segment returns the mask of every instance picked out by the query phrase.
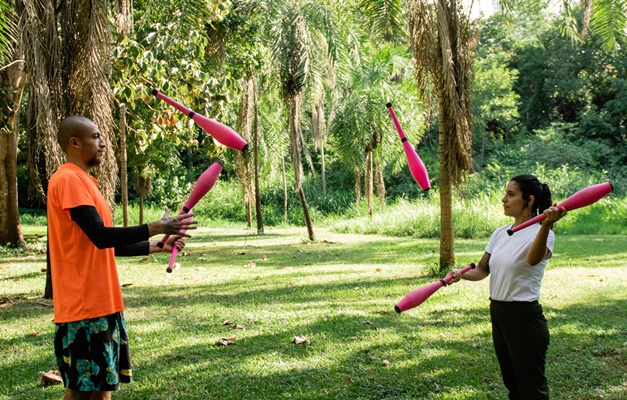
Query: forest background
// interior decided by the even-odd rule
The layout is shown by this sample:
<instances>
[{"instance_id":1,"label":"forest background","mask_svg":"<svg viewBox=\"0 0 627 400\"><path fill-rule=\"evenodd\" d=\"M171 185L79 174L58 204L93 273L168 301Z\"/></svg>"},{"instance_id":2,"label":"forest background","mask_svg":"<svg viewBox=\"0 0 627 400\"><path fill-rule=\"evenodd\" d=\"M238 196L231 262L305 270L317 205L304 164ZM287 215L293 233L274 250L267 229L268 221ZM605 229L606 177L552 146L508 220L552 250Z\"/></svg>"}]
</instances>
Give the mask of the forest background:
<instances>
[{"instance_id":1,"label":"forest background","mask_svg":"<svg viewBox=\"0 0 627 400\"><path fill-rule=\"evenodd\" d=\"M200 173L216 160L225 167L217 185L194 210L203 223L216 225L219 221L245 223L262 233L264 225L307 224L302 198L314 224L332 225L339 231L371 232L438 238L440 174L438 155L438 110L434 85L417 87L416 49L407 32L408 10L401 1L307 2L210 1L173 4L152 0L130 2L120 1L105 9L110 51L103 61L111 96L110 168L116 175L99 173L105 195L115 204L130 204L115 208L117 224L143 222L147 212L180 208ZM472 163L454 192L454 229L456 237L482 237L503 221L498 201L508 178L520 173L534 173L551 187L558 202L585 186L610 180L616 190L595 209L580 212L578 220L563 224L563 232L625 233L625 185L627 181L627 56L624 51L625 11L619 2L596 2L591 20L585 2L566 2L560 7L549 1L499 2L505 11L467 21L467 27L474 29L469 101L472 118ZM52 166L61 161L54 143L42 135L41 110L36 107L36 71L30 71L30 82L23 78L21 87L4 92L19 96L24 112L18 115L16 170L20 214L45 225L45 190ZM191 121L150 94L156 88L200 113L233 127L255 145L248 158L220 145ZM408 172L406 161L385 104L391 101L410 142L414 144L430 175L433 190L423 193ZM15 118L15 108L4 102L5 122ZM255 213L255 166L258 170L259 213ZM290 85L300 91L296 108L290 101ZM4 32L12 33L9 12L3 16ZM283 54L289 41L296 42L298 53ZM603 7L610 5L610 20L603 22ZM607 37L607 24L620 34Z\"/></svg>"}]
</instances>

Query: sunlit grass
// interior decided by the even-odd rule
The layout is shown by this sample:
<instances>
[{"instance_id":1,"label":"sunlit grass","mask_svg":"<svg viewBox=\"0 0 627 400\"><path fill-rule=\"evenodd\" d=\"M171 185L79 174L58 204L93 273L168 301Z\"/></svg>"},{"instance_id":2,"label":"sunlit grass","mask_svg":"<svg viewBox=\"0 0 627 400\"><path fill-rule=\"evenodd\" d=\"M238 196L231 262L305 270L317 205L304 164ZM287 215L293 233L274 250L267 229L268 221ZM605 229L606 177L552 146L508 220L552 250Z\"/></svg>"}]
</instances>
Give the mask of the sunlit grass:
<instances>
[{"instance_id":1,"label":"sunlit grass","mask_svg":"<svg viewBox=\"0 0 627 400\"><path fill-rule=\"evenodd\" d=\"M397 315L392 306L410 291L434 280L427 273L438 258L439 243L433 239L340 233L317 227L317 242L307 243L305 228L269 228L263 237L233 226L198 230L178 260L182 267L169 276L165 272L168 255L117 259L124 294L134 368L134 382L113 396L117 399L497 399L507 399L492 347L488 309L488 281L465 282L441 289L421 306ZM627 260L626 235L558 236L555 256L545 274L542 301L552 334L547 369L553 399L622 399L625 395L626 358ZM45 259L30 244L31 252L3 251L0 255L0 321L0 399L60 399L62 387L40 388L37 372L55 368L52 346L54 328L50 303L42 299ZM458 239L455 246L459 265L477 261L483 252L486 239ZM218 346L219 338L236 336L235 345ZM310 341L302 346L291 343L295 335L303 335Z\"/></svg>"}]
</instances>

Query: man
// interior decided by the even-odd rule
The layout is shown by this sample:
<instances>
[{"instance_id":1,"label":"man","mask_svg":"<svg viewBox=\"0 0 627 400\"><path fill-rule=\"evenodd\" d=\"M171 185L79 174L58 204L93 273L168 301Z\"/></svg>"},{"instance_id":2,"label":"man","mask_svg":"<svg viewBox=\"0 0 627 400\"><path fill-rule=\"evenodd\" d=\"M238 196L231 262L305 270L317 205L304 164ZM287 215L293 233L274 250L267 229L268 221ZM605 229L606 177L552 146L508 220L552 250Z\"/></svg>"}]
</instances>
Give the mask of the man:
<instances>
[{"instance_id":1,"label":"man","mask_svg":"<svg viewBox=\"0 0 627 400\"><path fill-rule=\"evenodd\" d=\"M105 144L96 125L87 117L71 116L61 122L58 134L58 142L66 155L66 163L51 177L48 188L48 222L50 259L53 293L54 319L56 324L55 343L55 354L66 389L63 399L111 399L111 391L118 390L120 382L131 382L131 370L122 297L115 256L143 255L161 251L170 253L174 245L182 249L183 242L173 235L161 250L155 242L147 242L148 238L160 234L166 234L190 237L185 231L198 227L191 213L170 217L168 210L160 220L134 227L115 228L108 205L96 185L97 181L89 175L90 168L100 163L105 150Z\"/></svg>"}]
</instances>

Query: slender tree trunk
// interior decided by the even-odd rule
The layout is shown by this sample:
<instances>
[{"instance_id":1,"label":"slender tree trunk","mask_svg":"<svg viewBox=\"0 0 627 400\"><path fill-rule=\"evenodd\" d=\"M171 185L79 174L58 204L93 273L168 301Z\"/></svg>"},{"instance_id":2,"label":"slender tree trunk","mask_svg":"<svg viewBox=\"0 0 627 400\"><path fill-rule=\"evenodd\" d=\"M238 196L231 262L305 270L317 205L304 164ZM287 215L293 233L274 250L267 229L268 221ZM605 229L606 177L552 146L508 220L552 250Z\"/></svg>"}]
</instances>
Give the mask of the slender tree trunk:
<instances>
[{"instance_id":1,"label":"slender tree trunk","mask_svg":"<svg viewBox=\"0 0 627 400\"><path fill-rule=\"evenodd\" d=\"M300 136L300 124L299 120L300 102L300 96L293 96L289 102L290 128L290 139L292 158L295 176L295 183L304 217L308 233L309 240L313 241L315 238L312 222L309 215L308 208L304 192L302 188L302 167L300 153L301 149Z\"/></svg>"},{"instance_id":2,"label":"slender tree trunk","mask_svg":"<svg viewBox=\"0 0 627 400\"><path fill-rule=\"evenodd\" d=\"M260 235L264 234L263 218L261 207L260 193L259 164L259 119L258 96L258 81L256 75L253 81L253 117L254 153L255 196L255 204L257 227L257 234Z\"/></svg>"},{"instance_id":3,"label":"slender tree trunk","mask_svg":"<svg viewBox=\"0 0 627 400\"><path fill-rule=\"evenodd\" d=\"M139 184L139 223L140 225L144 223L144 180L141 176L138 178Z\"/></svg>"},{"instance_id":4,"label":"slender tree trunk","mask_svg":"<svg viewBox=\"0 0 627 400\"><path fill-rule=\"evenodd\" d=\"M284 222L287 223L288 211L288 195L287 184L286 175L285 162L283 157L281 157L282 177L283 186L284 192Z\"/></svg>"},{"instance_id":5,"label":"slender tree trunk","mask_svg":"<svg viewBox=\"0 0 627 400\"><path fill-rule=\"evenodd\" d=\"M368 148L366 154L366 160L365 179L364 177L365 183L365 189L367 198L368 208L368 213L371 217L373 213L373 161L372 159L373 153L371 148Z\"/></svg>"},{"instance_id":6,"label":"slender tree trunk","mask_svg":"<svg viewBox=\"0 0 627 400\"><path fill-rule=\"evenodd\" d=\"M17 163L19 128L20 106L22 96L27 78L23 70L22 54L16 50L12 64L0 72L0 88L5 94L0 110L0 115L8 116L6 121L0 121L0 246L10 245L16 247L23 245L24 241L22 233L18 208Z\"/></svg>"},{"instance_id":7,"label":"slender tree trunk","mask_svg":"<svg viewBox=\"0 0 627 400\"><path fill-rule=\"evenodd\" d=\"M356 205L358 208L361 200L362 193L361 190L361 172L358 168L354 168L355 185L354 190L355 188L356 203Z\"/></svg>"},{"instance_id":8,"label":"slender tree trunk","mask_svg":"<svg viewBox=\"0 0 627 400\"><path fill-rule=\"evenodd\" d=\"M325 159L324 142L321 146L321 174L322 184L323 196L326 196L326 183L325 170L326 168L325 163Z\"/></svg>"},{"instance_id":9,"label":"slender tree trunk","mask_svg":"<svg viewBox=\"0 0 627 400\"><path fill-rule=\"evenodd\" d=\"M375 185L377 190L377 194L381 207L385 207L385 200L386 192L382 168L379 156L377 155L375 158L376 162L375 167Z\"/></svg>"},{"instance_id":10,"label":"slender tree trunk","mask_svg":"<svg viewBox=\"0 0 627 400\"><path fill-rule=\"evenodd\" d=\"M440 228L440 258L439 267L442 272L447 270L455 264L453 225L452 210L452 184L450 175L450 171L446 168L447 162L444 150L448 147L446 143L447 127L445 110L446 108L440 100L439 113L440 122L439 125L439 162L440 166L439 170L440 180L440 201L441 213Z\"/></svg>"},{"instance_id":11,"label":"slender tree trunk","mask_svg":"<svg viewBox=\"0 0 627 400\"><path fill-rule=\"evenodd\" d=\"M121 103L120 108L120 149L119 147L120 157L121 183L121 193L123 213L123 223L125 227L129 226L129 215L128 192L128 184L127 161L126 138L127 134L126 129L126 105Z\"/></svg>"}]
</instances>

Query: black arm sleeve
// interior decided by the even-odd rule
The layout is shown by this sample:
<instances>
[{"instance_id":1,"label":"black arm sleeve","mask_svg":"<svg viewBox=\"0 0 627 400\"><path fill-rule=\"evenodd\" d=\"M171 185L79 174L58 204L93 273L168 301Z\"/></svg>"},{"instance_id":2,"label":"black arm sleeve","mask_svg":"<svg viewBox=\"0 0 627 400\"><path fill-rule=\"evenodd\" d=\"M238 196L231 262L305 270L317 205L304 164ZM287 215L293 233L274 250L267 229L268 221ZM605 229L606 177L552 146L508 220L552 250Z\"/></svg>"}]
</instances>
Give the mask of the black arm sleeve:
<instances>
[{"instance_id":1,"label":"black arm sleeve","mask_svg":"<svg viewBox=\"0 0 627 400\"><path fill-rule=\"evenodd\" d=\"M70 214L73 221L75 221L87 236L94 244L99 249L131 245L140 242L145 241L149 238L148 233L148 224L130 227L105 227L103 222L96 208L92 206L81 206L70 209Z\"/></svg>"},{"instance_id":2,"label":"black arm sleeve","mask_svg":"<svg viewBox=\"0 0 627 400\"><path fill-rule=\"evenodd\" d=\"M115 256L127 257L128 256L135 256L148 255L150 248L150 244L148 241L139 242L131 245L121 246L115 246Z\"/></svg>"}]
</instances>

